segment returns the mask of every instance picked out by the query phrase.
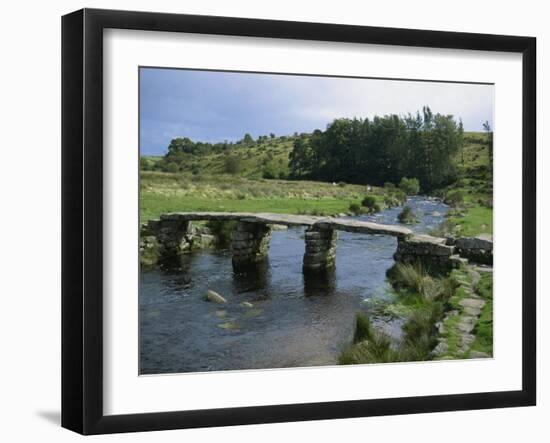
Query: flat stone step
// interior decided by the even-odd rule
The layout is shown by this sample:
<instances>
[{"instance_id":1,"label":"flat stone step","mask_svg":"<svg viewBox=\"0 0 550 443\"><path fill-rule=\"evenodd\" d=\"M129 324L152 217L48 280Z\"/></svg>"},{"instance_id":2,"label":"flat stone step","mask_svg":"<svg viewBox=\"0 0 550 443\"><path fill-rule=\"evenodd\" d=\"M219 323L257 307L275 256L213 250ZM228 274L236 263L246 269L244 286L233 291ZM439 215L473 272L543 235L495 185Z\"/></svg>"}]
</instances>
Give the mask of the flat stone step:
<instances>
[{"instance_id":1,"label":"flat stone step","mask_svg":"<svg viewBox=\"0 0 550 443\"><path fill-rule=\"evenodd\" d=\"M466 298L459 301L459 305L460 305L464 308L468 307L481 309L485 304L485 303L486 302L481 299L477 298Z\"/></svg>"},{"instance_id":2,"label":"flat stone step","mask_svg":"<svg viewBox=\"0 0 550 443\"><path fill-rule=\"evenodd\" d=\"M340 230L342 231L363 233L370 234L378 234L394 236L405 236L412 235L413 231L406 227L395 225L390 225L347 219L342 219L328 218L316 223L315 226L320 228Z\"/></svg>"}]
</instances>

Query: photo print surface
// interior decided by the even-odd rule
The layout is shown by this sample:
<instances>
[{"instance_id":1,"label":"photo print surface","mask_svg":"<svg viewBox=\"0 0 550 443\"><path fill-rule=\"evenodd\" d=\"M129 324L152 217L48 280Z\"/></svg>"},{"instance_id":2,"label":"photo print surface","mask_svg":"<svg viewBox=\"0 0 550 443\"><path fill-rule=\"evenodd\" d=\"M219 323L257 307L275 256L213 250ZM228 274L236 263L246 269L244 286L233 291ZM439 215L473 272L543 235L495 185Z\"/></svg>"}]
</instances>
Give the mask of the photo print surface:
<instances>
[{"instance_id":1,"label":"photo print surface","mask_svg":"<svg viewBox=\"0 0 550 443\"><path fill-rule=\"evenodd\" d=\"M463 359L492 358L493 346L492 256L493 252L493 84L218 71L140 67L139 78L140 219L139 367L141 375Z\"/></svg>"}]
</instances>

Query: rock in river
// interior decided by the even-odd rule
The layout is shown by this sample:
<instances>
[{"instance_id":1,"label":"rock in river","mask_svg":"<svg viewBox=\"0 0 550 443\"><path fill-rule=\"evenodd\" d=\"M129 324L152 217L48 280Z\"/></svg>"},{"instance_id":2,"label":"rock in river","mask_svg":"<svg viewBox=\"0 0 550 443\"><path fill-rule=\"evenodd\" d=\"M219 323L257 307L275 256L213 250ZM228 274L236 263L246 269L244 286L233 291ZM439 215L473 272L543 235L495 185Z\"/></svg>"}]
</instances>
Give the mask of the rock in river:
<instances>
[{"instance_id":1,"label":"rock in river","mask_svg":"<svg viewBox=\"0 0 550 443\"><path fill-rule=\"evenodd\" d=\"M206 300L215 303L221 304L228 303L226 299L216 292L212 290L208 290L205 297Z\"/></svg>"}]
</instances>

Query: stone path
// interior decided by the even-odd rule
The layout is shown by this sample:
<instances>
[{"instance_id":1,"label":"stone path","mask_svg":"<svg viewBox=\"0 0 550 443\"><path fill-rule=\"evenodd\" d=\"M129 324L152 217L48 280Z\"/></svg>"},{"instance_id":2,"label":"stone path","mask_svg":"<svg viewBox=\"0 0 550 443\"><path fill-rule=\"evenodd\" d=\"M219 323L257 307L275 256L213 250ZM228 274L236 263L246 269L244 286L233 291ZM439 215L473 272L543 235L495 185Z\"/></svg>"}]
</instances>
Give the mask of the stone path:
<instances>
[{"instance_id":1,"label":"stone path","mask_svg":"<svg viewBox=\"0 0 550 443\"><path fill-rule=\"evenodd\" d=\"M482 352L470 351L470 348L476 337L473 333L474 329L479 318L483 307L486 303L484 299L477 294L475 290L480 279L480 274L475 268L470 267L462 271L455 271L455 278L460 286L456 291L456 295L451 298L451 303L455 309L454 309L447 314L443 321L438 323L437 325L440 336L438 344L432 353L436 359L471 358L486 358L490 356Z\"/></svg>"}]
</instances>

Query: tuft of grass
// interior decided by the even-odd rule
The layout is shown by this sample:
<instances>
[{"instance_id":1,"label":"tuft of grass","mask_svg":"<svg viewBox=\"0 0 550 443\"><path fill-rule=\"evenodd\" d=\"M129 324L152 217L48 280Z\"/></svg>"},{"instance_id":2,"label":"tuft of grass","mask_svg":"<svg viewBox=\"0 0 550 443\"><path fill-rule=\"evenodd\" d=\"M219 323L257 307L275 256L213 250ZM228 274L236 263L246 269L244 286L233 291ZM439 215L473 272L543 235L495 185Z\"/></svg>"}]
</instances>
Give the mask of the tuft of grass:
<instances>
[{"instance_id":1,"label":"tuft of grass","mask_svg":"<svg viewBox=\"0 0 550 443\"><path fill-rule=\"evenodd\" d=\"M397 218L400 223L408 224L412 224L417 222L417 219L415 215L410 206L405 206L399 214Z\"/></svg>"},{"instance_id":2,"label":"tuft of grass","mask_svg":"<svg viewBox=\"0 0 550 443\"><path fill-rule=\"evenodd\" d=\"M359 313L356 316L356 327L354 337L354 342L358 342L371 339L373 336L373 332L369 318L365 314Z\"/></svg>"},{"instance_id":3,"label":"tuft of grass","mask_svg":"<svg viewBox=\"0 0 550 443\"><path fill-rule=\"evenodd\" d=\"M404 333L403 339L397 343L392 342L391 338L372 327L368 317L363 314L357 314L354 343L343 351L339 360L341 364L376 363L408 361L423 361L432 359L431 352L437 344L437 332L436 323L442 321L447 307L451 305L450 300L456 298L455 293L459 285L455 275L436 278L432 277L419 265L408 265L398 264L392 274L392 282L398 291L396 301L385 308L383 312L405 317L405 321L402 328ZM458 304L459 299L453 301Z\"/></svg>"},{"instance_id":4,"label":"tuft of grass","mask_svg":"<svg viewBox=\"0 0 550 443\"><path fill-rule=\"evenodd\" d=\"M398 289L408 289L426 298L431 299L435 298L438 293L438 285L434 278L430 276L420 263L410 264L396 263L396 264L391 276L393 285Z\"/></svg>"},{"instance_id":5,"label":"tuft of grass","mask_svg":"<svg viewBox=\"0 0 550 443\"><path fill-rule=\"evenodd\" d=\"M399 361L403 361L399 351L393 348L390 338L386 335L378 331L374 330L368 340L361 341L350 346L342 352L339 358L339 364L343 365L372 363L383 363Z\"/></svg>"},{"instance_id":6,"label":"tuft of grass","mask_svg":"<svg viewBox=\"0 0 550 443\"><path fill-rule=\"evenodd\" d=\"M445 197L444 202L449 205L456 208L462 206L464 202L464 195L462 191L460 190L455 190L447 193Z\"/></svg>"}]
</instances>

